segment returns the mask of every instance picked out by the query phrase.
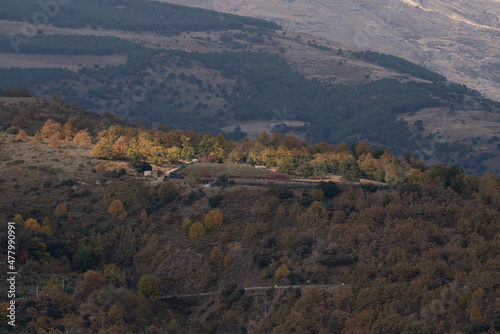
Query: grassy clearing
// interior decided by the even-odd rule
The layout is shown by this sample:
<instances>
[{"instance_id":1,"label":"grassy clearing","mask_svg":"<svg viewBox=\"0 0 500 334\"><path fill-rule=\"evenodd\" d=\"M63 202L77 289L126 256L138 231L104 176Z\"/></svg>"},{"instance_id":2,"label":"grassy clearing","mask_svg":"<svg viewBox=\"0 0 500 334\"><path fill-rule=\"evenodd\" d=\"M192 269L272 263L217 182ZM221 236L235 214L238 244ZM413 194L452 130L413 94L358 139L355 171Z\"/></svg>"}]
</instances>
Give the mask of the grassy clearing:
<instances>
[{"instance_id":1,"label":"grassy clearing","mask_svg":"<svg viewBox=\"0 0 500 334\"><path fill-rule=\"evenodd\" d=\"M240 177L244 175L247 175L251 177L262 177L269 174L274 173L270 170L252 167L252 166L240 164L225 164L203 163L196 163L188 166L179 172L180 175L186 176L192 172L199 177L201 177L206 173L210 173L214 175L214 177L225 174L231 177Z\"/></svg>"}]
</instances>

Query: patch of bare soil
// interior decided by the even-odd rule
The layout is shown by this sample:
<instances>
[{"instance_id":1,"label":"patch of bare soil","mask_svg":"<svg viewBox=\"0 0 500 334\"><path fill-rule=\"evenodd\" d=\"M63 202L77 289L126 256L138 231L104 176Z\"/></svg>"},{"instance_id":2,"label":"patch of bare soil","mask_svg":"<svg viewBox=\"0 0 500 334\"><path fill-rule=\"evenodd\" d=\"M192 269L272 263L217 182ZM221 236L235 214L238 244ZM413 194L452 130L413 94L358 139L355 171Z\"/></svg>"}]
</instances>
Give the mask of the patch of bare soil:
<instances>
[{"instance_id":1,"label":"patch of bare soil","mask_svg":"<svg viewBox=\"0 0 500 334\"><path fill-rule=\"evenodd\" d=\"M466 142L470 144L472 140L478 138L489 139L500 134L500 129L499 114L473 110L467 111L463 110L451 112L446 108L427 108L415 113L398 115L398 120L404 119L413 130L414 133L421 133L423 138L431 134L439 141L444 142ZM415 121L422 121L423 130L419 131L415 125ZM476 149L486 148L488 147L476 147Z\"/></svg>"}]
</instances>

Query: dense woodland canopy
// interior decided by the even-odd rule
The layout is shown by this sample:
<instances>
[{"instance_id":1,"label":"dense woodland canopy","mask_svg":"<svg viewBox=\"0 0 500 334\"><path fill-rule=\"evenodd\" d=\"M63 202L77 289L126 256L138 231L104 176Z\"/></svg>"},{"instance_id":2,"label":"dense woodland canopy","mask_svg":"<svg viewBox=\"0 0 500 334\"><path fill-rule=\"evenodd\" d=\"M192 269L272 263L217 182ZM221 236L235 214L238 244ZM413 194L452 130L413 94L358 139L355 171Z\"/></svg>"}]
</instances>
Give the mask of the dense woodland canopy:
<instances>
[{"instance_id":1,"label":"dense woodland canopy","mask_svg":"<svg viewBox=\"0 0 500 334\"><path fill-rule=\"evenodd\" d=\"M362 142L352 146L321 143L311 146L290 136L260 134L256 139L245 138L239 142L204 133L128 125L110 115L99 117L87 115L55 97L53 101L41 100L1 107L0 122L6 130L1 133L0 192L13 195L1 198L0 231L6 231L6 221L17 223L18 262L18 294L27 298L18 301L17 333L98 332L103 325L106 332L121 333L141 332L158 333L314 333L404 332L413 333L483 333L500 331L500 230L500 181L488 172L480 177L465 175L459 167L427 166L409 154L401 160L385 150L374 150ZM284 175L323 177L330 172L340 173L347 180L362 177L384 180L393 187L335 185L324 181L315 189L289 189L276 182L260 187L230 186L197 188L198 181L180 188L173 180L152 185L135 172L140 164L163 164L196 158L206 160L277 166ZM159 299L163 296L216 291L213 296ZM268 292L243 290L253 286L268 286ZM8 91L9 96L27 96L26 91ZM280 289L271 287L292 284L302 288ZM5 232L0 233L2 244L7 240ZM40 287L38 296L34 295L36 283ZM315 219L315 239L311 235Z\"/></svg>"},{"instance_id":2,"label":"dense woodland canopy","mask_svg":"<svg viewBox=\"0 0 500 334\"><path fill-rule=\"evenodd\" d=\"M368 51L357 52L353 52L352 55L356 57L361 58L370 62L383 66L396 69L398 72L407 73L413 76L418 78L435 82L443 81L447 81L446 77L421 66L419 66L406 60L402 58L390 55L380 53L368 50Z\"/></svg>"},{"instance_id":3,"label":"dense woodland canopy","mask_svg":"<svg viewBox=\"0 0 500 334\"><path fill-rule=\"evenodd\" d=\"M78 28L89 26L93 28L115 29L138 32L149 31L167 35L176 35L185 31L195 31L240 29L245 25L273 29L278 29L279 26L268 21L253 18L215 12L207 10L145 0L108 0L66 1L61 5L48 2L49 6L40 6L47 3L42 1L24 0L4 0L2 4L2 9L0 13L0 18L18 21L22 21L27 17L29 22L42 26L48 22L39 22L40 16L35 14L48 12L50 16L50 23L57 27Z\"/></svg>"}]
</instances>

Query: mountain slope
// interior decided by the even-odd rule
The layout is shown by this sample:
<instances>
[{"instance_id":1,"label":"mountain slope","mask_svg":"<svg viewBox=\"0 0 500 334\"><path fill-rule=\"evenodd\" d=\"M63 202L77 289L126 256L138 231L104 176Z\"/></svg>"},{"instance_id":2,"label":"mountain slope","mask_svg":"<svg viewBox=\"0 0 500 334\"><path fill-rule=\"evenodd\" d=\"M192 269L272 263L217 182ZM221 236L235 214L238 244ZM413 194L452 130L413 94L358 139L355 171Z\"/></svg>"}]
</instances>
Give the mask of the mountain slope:
<instances>
[{"instance_id":1,"label":"mountain slope","mask_svg":"<svg viewBox=\"0 0 500 334\"><path fill-rule=\"evenodd\" d=\"M109 115L99 117L57 101L25 96L26 91L9 91L14 97L0 97L0 124L9 126L14 120L26 133L15 127L0 132L0 192L9 196L0 196L0 230L8 231L8 222L15 227L15 260L10 263L18 271L15 289L16 325L13 329L1 321L0 331L11 333L59 332L106 333L279 333L444 332L483 333L500 330L500 315L497 307L500 258L500 181L489 173L479 177L465 175L458 167L428 166L408 155L404 160L361 143L351 150L344 145L308 145L289 136L272 135L236 142L200 133L129 127ZM156 160L158 149L179 150L176 159L194 154L198 158L223 147L223 161L254 157L260 160L288 152L323 176L325 164L351 176L365 170L375 177L373 166L387 173L397 186L350 183L335 184L310 180L314 189L281 179L268 184L241 185L226 181L206 187L178 178L146 177L136 171L137 150ZM247 170L262 171L244 163L189 164L183 174L213 180L213 170L227 170L248 180ZM113 155L98 160L93 153L104 145L113 145ZM10 301L6 295L0 297L4 317ZM180 165L159 161L156 170ZM2 276L9 271L5 260L0 265ZM1 232L0 243L7 244L8 233ZM12 286L2 279L0 287L6 291ZM3 248L2 259L6 259L7 248ZM241 152L239 158L232 150Z\"/></svg>"},{"instance_id":2,"label":"mountain slope","mask_svg":"<svg viewBox=\"0 0 500 334\"><path fill-rule=\"evenodd\" d=\"M396 55L426 66L444 75L452 81L461 83L478 90L489 98L500 100L500 61L498 53L500 46L500 3L496 0L467 1L431 0L414 1L410 0L376 1L357 0L353 1L337 1L317 0L313 1L249 0L238 1L236 5L232 1L168 0L167 2L214 9L226 12L269 19L280 24L284 29L311 33L337 41L356 49L367 49Z\"/></svg>"},{"instance_id":3,"label":"mountain slope","mask_svg":"<svg viewBox=\"0 0 500 334\"><path fill-rule=\"evenodd\" d=\"M99 113L110 111L128 121L142 121L156 126L162 124L172 128L192 129L217 134L220 130L235 139L263 131L293 134L311 142L321 141L354 143L362 140L378 147L386 147L401 155L410 150L427 161L461 165L469 171L480 174L487 170L498 173L498 145L496 139L500 130L496 115L500 106L464 86L446 82L445 77L403 59L374 52L352 52L340 43L309 34L278 30L277 25L261 20L223 15L213 12L158 3L117 1L90 2L75 17L75 25L67 28L70 7L60 11L61 17L18 46L17 54L13 53L9 36L0 35L0 66L9 67L13 58L20 68L0 69L0 88L27 88L37 95L47 97L58 91L66 101ZM189 22L201 16L201 22L209 22L216 18L213 31L197 31L208 27L197 22L183 25L182 33L175 35L163 21L151 26L145 24L150 5L178 20L183 14ZM128 6L137 11L137 17L129 22L114 21L101 23L88 15L100 9L116 14L116 18L126 18ZM460 137L424 123L429 111L440 118L444 127L454 127L457 117L461 119L463 132ZM23 29L24 22L4 20L0 26L5 31ZM20 9L10 0L8 10L0 16L15 19ZM63 68L54 68L55 59L63 61ZM463 117L463 113L474 113L474 117ZM126 30L108 30L104 28L113 27ZM466 129L482 129L476 133ZM82 26L86 19L91 26ZM230 29L235 24L241 28ZM125 8L115 6L123 3Z\"/></svg>"}]
</instances>

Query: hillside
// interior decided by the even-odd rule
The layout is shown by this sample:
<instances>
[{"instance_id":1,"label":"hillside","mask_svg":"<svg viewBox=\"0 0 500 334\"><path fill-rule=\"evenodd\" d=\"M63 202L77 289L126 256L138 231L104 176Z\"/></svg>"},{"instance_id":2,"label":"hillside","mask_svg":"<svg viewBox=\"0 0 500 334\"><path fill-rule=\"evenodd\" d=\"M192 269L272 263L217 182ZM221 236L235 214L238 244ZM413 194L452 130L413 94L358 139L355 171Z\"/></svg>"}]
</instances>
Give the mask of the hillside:
<instances>
[{"instance_id":1,"label":"hillside","mask_svg":"<svg viewBox=\"0 0 500 334\"><path fill-rule=\"evenodd\" d=\"M401 156L408 151L430 163L458 164L468 171L479 175L487 171L499 173L497 136L500 131L497 115L500 105L463 86L449 82L441 75L397 57L371 52L356 52L339 43L312 35L281 30L277 25L266 21L158 3L117 1L106 2L90 1L83 6L74 4L63 8L51 25L45 25L26 42L15 43L18 53L14 53L9 35L0 36L0 88L26 88L35 95L50 98L54 92L60 92L63 99L79 107L101 113L108 111L127 121L144 121L147 125L207 131L215 135L221 131L235 140L264 131L292 134L311 143L324 141L332 143L344 141L348 144L364 141L375 147L387 147ZM1 32L22 31L24 23L10 20L19 19L23 4L32 12L38 8L27 3L9 1L0 16L6 19L0 25ZM186 20L179 30L174 30L162 20L147 26L148 13L153 11L175 20ZM108 22L88 15L99 11L115 15L117 19ZM439 118L439 127L417 125L429 119L428 111L436 111L432 118ZM459 121L461 136L449 135L447 130L454 131ZM138 12L137 17L127 22L131 9ZM68 20L71 11L78 11L78 19Z\"/></svg>"},{"instance_id":2,"label":"hillside","mask_svg":"<svg viewBox=\"0 0 500 334\"><path fill-rule=\"evenodd\" d=\"M291 136L259 134L255 139L232 140L191 131L131 127L109 114L100 118L61 101L26 96L26 91L11 91L1 100L0 123L7 130L0 133L0 192L10 195L0 197L0 243L7 244L7 221L16 222L16 328L0 323L3 331L23 333L77 332L146 333L341 333L414 331L480 333L500 330L499 297L500 181L489 173L479 177L467 175L457 167L429 166L409 155L403 159L361 143L349 148L344 143L310 145ZM195 158L206 162L190 165L177 173L186 179L145 177L140 171L151 163L153 170L171 170ZM250 186L231 183L233 177L264 177L276 168L280 171L267 184ZM330 179L334 174L345 183L317 182L317 187L303 188L287 184L290 177L309 180ZM353 183L361 177L383 181L383 185ZM213 187L204 187L201 181L218 178ZM8 300L0 300L4 320ZM234 172L228 180L217 172ZM265 163L269 170L251 166ZM4 275L8 269L2 263L0 269Z\"/></svg>"},{"instance_id":3,"label":"hillside","mask_svg":"<svg viewBox=\"0 0 500 334\"><path fill-rule=\"evenodd\" d=\"M284 29L317 35L342 43L350 48L376 51L395 55L425 66L442 74L452 81L469 86L490 98L500 101L500 86L498 50L500 46L500 7L497 0L464 1L436 0L416 0L372 1L360 0L344 2L333 2L324 0L310 1L248 0L240 1L236 7L231 1L167 0L166 2L206 8L224 12L268 19L281 25Z\"/></svg>"}]
</instances>

